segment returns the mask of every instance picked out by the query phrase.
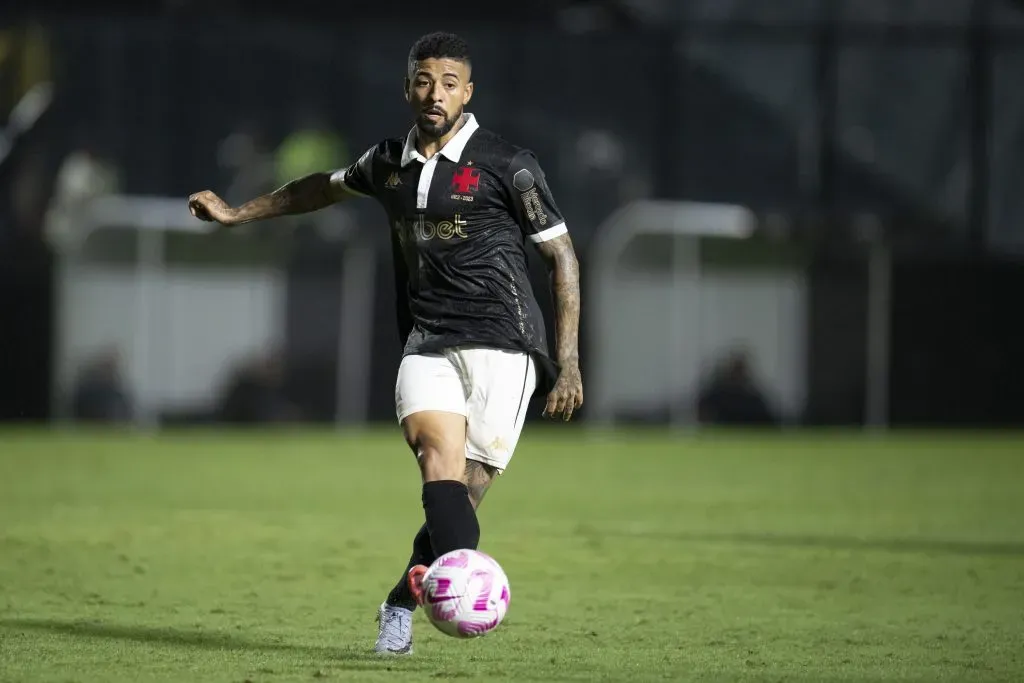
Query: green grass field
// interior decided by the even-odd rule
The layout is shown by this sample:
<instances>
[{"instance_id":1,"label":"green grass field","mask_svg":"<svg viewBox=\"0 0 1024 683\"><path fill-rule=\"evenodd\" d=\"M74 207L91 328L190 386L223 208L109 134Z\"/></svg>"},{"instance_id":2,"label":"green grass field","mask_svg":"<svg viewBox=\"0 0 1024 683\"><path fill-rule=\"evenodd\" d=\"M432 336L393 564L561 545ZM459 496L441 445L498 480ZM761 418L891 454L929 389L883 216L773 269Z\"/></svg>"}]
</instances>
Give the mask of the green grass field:
<instances>
[{"instance_id":1,"label":"green grass field","mask_svg":"<svg viewBox=\"0 0 1024 683\"><path fill-rule=\"evenodd\" d=\"M512 607L502 628L481 640L446 639L417 614L415 656L381 661L372 654L375 609L402 569L422 513L416 468L394 430L347 435L285 431L261 433L184 432L153 438L92 433L0 432L0 680L241 682L433 680L612 681L1024 681L1024 436L910 435L879 438L840 433L672 438L656 432L622 432L602 438L530 425L508 475L498 482L481 510L482 547L504 564L512 583Z\"/></svg>"}]
</instances>

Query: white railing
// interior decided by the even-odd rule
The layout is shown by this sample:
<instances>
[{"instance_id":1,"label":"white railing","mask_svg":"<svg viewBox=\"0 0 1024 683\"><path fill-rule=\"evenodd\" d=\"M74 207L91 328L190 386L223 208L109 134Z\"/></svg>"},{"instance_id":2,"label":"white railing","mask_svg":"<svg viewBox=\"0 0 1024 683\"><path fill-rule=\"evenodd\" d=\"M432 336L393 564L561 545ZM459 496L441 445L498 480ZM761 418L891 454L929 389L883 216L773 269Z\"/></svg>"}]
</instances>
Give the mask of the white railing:
<instances>
[{"instance_id":1,"label":"white railing","mask_svg":"<svg viewBox=\"0 0 1024 683\"><path fill-rule=\"evenodd\" d=\"M232 365L245 356L281 346L284 337L286 290L283 253L277 261L222 268L167 262L167 237L174 233L201 236L221 229L215 224L199 221L190 215L184 197L116 196L97 197L75 208L59 210L50 216L49 236L57 254L54 361L54 380L51 390L53 414L59 418L68 416L68 399L77 366L95 352L111 346L118 348L125 363L125 379L133 398L135 422L142 427L156 426L163 410L204 410L212 408ZM336 420L340 423L365 422L370 367L376 255L373 247L352 243L344 251L340 323L345 352L339 347ZM90 243L115 231L134 233L134 255L117 263L91 257Z\"/></svg>"},{"instance_id":2,"label":"white railing","mask_svg":"<svg viewBox=\"0 0 1024 683\"><path fill-rule=\"evenodd\" d=\"M697 425L697 397L703 375L715 358L738 345L752 356L757 374L784 415L799 415L806 401L807 289L805 269L799 264L758 267L707 265L704 252L712 241L738 245L755 234L758 221L754 213L742 206L705 203L642 200L620 208L598 228L589 263L589 306L588 413L597 427L613 424L621 413L667 408L674 426ZM887 424L888 365L889 251L873 241L870 255L866 353L866 413L869 424L878 428Z\"/></svg>"}]
</instances>

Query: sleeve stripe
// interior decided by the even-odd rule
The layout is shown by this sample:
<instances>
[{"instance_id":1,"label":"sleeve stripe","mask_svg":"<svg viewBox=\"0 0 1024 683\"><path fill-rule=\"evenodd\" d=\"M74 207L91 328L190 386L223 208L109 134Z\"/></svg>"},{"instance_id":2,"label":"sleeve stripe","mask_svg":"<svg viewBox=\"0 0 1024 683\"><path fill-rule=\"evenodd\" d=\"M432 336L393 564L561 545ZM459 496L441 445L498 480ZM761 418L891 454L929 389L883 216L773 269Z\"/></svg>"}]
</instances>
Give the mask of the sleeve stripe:
<instances>
[{"instance_id":1,"label":"sleeve stripe","mask_svg":"<svg viewBox=\"0 0 1024 683\"><path fill-rule=\"evenodd\" d=\"M369 197L370 195L360 192L350 187L342 181L338 184L343 190L349 193L359 197Z\"/></svg>"},{"instance_id":2,"label":"sleeve stripe","mask_svg":"<svg viewBox=\"0 0 1024 683\"><path fill-rule=\"evenodd\" d=\"M331 174L330 180L332 184L351 194L361 197L365 197L369 196L350 187L345 181L345 176L348 169L340 169Z\"/></svg>"},{"instance_id":3,"label":"sleeve stripe","mask_svg":"<svg viewBox=\"0 0 1024 683\"><path fill-rule=\"evenodd\" d=\"M568 229L564 221L537 233L530 235L530 240L535 243L541 243L555 238L567 233Z\"/></svg>"}]
</instances>

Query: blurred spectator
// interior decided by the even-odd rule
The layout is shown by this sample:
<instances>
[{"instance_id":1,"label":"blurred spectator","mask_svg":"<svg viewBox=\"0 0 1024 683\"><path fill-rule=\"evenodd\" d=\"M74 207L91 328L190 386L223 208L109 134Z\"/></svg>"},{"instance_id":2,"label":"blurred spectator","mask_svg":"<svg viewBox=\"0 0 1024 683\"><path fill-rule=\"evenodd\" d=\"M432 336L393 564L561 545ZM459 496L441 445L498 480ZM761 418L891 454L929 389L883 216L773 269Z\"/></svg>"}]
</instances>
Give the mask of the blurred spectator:
<instances>
[{"instance_id":1,"label":"blurred spectator","mask_svg":"<svg viewBox=\"0 0 1024 683\"><path fill-rule=\"evenodd\" d=\"M700 391L698 408L700 421L704 423L726 425L775 425L778 421L763 393L758 386L753 374L749 355L744 351L738 350L730 353L720 362L707 383Z\"/></svg>"},{"instance_id":2,"label":"blurred spectator","mask_svg":"<svg viewBox=\"0 0 1024 683\"><path fill-rule=\"evenodd\" d=\"M348 150L344 137L332 128L323 112L315 104L307 104L297 108L294 114L292 130L279 145L275 153L276 186L280 187L291 181L313 173L337 169L349 164ZM296 242L318 245L325 240L338 239L347 229L340 214L347 213L345 208L330 207L326 210L302 215L282 217L276 220L294 227Z\"/></svg>"},{"instance_id":3,"label":"blurred spectator","mask_svg":"<svg viewBox=\"0 0 1024 683\"><path fill-rule=\"evenodd\" d=\"M222 197L230 204L237 205L276 189L275 164L273 151L261 126L253 122L243 124L219 143L217 157L219 166L226 176L224 185L228 188Z\"/></svg>"},{"instance_id":4,"label":"blurred spectator","mask_svg":"<svg viewBox=\"0 0 1024 683\"><path fill-rule=\"evenodd\" d=\"M77 147L64 158L57 176L53 197L54 205L65 207L73 206L100 196L118 193L120 186L119 171L112 161L104 154L96 140L89 133L84 133L79 136Z\"/></svg>"},{"instance_id":5,"label":"blurred spectator","mask_svg":"<svg viewBox=\"0 0 1024 683\"><path fill-rule=\"evenodd\" d=\"M250 424L277 423L298 420L300 416L298 409L286 396L283 388L284 368L280 354L258 355L242 361L230 378L228 388L221 402L219 413L220 421L236 424Z\"/></svg>"},{"instance_id":6,"label":"blurred spectator","mask_svg":"<svg viewBox=\"0 0 1024 683\"><path fill-rule=\"evenodd\" d=\"M90 201L99 197L118 193L121 188L120 172L117 166L104 152L99 144L89 132L83 132L78 135L77 145L63 160L58 171L46 217L46 236L51 245L60 242L71 230L70 217Z\"/></svg>"},{"instance_id":7,"label":"blurred spectator","mask_svg":"<svg viewBox=\"0 0 1024 683\"><path fill-rule=\"evenodd\" d=\"M292 132L288 134L277 149L276 158L277 186L281 185L311 173L340 168L348 163L348 151L344 138L327 123L326 118L318 108L308 105L299 109Z\"/></svg>"},{"instance_id":8,"label":"blurred spectator","mask_svg":"<svg viewBox=\"0 0 1024 683\"><path fill-rule=\"evenodd\" d=\"M129 421L132 416L131 401L123 385L120 356L116 349L106 349L81 367L73 392L72 407L73 416L76 420L107 423L119 423Z\"/></svg>"}]
</instances>

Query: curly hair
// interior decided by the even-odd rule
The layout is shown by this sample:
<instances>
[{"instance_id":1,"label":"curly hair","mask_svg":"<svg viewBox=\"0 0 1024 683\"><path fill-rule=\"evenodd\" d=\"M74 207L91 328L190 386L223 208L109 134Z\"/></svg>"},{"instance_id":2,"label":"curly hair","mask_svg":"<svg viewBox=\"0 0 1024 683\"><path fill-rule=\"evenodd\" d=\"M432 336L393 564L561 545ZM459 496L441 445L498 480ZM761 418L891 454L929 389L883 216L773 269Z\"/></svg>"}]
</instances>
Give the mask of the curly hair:
<instances>
[{"instance_id":1,"label":"curly hair","mask_svg":"<svg viewBox=\"0 0 1024 683\"><path fill-rule=\"evenodd\" d=\"M409 71L412 71L416 62L427 59L441 59L446 58L462 62L471 68L471 59L467 42L456 34L445 32L434 32L422 36L414 42L410 50L408 58Z\"/></svg>"}]
</instances>

